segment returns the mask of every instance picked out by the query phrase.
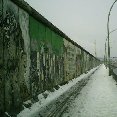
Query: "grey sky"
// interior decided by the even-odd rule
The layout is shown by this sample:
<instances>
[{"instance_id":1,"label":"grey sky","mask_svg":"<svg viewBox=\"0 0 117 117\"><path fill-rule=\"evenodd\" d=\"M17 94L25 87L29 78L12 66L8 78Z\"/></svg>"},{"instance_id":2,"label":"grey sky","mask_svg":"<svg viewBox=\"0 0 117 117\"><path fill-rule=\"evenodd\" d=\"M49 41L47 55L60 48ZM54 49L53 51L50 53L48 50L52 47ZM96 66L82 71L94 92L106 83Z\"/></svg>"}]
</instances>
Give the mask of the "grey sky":
<instances>
[{"instance_id":1,"label":"grey sky","mask_svg":"<svg viewBox=\"0 0 117 117\"><path fill-rule=\"evenodd\" d=\"M94 55L94 42L96 39L96 43L97 55L99 57L103 57L104 55L104 44L106 39L107 33L106 25L107 23L107 15L110 7L114 0L24 0L27 2L35 9L47 19L51 22L61 30L73 40L76 42L88 51ZM116 3L112 11L110 19L110 30L117 28L117 3ZM112 45L111 52L111 56L117 56L116 49L117 49L116 44L117 46L117 31L111 35L111 47Z\"/></svg>"}]
</instances>

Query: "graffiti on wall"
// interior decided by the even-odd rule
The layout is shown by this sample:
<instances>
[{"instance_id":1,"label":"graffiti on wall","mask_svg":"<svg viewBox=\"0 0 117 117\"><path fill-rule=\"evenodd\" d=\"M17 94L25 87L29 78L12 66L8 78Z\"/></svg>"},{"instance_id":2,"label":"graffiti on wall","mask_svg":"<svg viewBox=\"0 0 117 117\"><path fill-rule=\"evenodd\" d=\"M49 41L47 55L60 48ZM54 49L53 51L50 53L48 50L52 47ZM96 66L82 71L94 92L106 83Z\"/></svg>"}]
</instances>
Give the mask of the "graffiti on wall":
<instances>
[{"instance_id":1,"label":"graffiti on wall","mask_svg":"<svg viewBox=\"0 0 117 117\"><path fill-rule=\"evenodd\" d=\"M36 20L30 16L30 22L29 27L30 25L31 50L31 68L32 88L31 86L33 95L38 95L35 93L37 93L44 90L49 89L50 89L54 86L61 83L63 79L63 41L62 37L59 36L47 27L44 25L40 23Z\"/></svg>"},{"instance_id":2,"label":"graffiti on wall","mask_svg":"<svg viewBox=\"0 0 117 117\"><path fill-rule=\"evenodd\" d=\"M3 13L2 0L0 0L0 116L4 110L4 90L3 77L3 39L2 26L3 17Z\"/></svg>"},{"instance_id":3,"label":"graffiti on wall","mask_svg":"<svg viewBox=\"0 0 117 117\"><path fill-rule=\"evenodd\" d=\"M22 36L22 31L20 27L20 25L17 19L19 18L17 17L16 19L16 15L15 15L13 10L8 7L4 13L4 18L2 21L2 25L3 43L2 41L3 47L2 45L3 52L4 70L4 75L2 76L4 79L4 95L3 93L4 101L4 109L9 112L13 112L14 110L18 111L21 107L21 103L28 98L29 98L29 92L28 92L24 77L24 74L26 70L26 59L27 55L25 51L24 50L24 40ZM16 10L17 12L18 14L18 10Z\"/></svg>"}]
</instances>

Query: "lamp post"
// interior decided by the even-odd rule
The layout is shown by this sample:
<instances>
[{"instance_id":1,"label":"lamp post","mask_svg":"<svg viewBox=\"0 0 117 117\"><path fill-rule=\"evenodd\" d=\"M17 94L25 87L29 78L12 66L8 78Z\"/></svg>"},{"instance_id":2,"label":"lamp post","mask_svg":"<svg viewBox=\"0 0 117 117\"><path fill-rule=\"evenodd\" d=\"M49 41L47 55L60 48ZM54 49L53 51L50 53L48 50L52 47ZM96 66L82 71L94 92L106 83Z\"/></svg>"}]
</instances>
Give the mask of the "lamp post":
<instances>
[{"instance_id":1,"label":"lamp post","mask_svg":"<svg viewBox=\"0 0 117 117\"><path fill-rule=\"evenodd\" d=\"M108 39L108 38L107 36L105 43L105 54L104 59L106 67L107 69L107 46L106 42ZM117 28L113 30L109 33L109 35L114 32L117 31Z\"/></svg>"},{"instance_id":2,"label":"lamp post","mask_svg":"<svg viewBox=\"0 0 117 117\"><path fill-rule=\"evenodd\" d=\"M106 66L107 69L107 54L106 45L106 41L105 43L105 53L104 58L104 62Z\"/></svg>"},{"instance_id":3,"label":"lamp post","mask_svg":"<svg viewBox=\"0 0 117 117\"><path fill-rule=\"evenodd\" d=\"M107 30L108 42L108 59L109 71L109 77L111 75L111 71L110 62L110 33L109 29L110 31L109 26L110 16L112 9L114 5L117 1L117 0L115 0L111 6L108 14L107 26Z\"/></svg>"}]
</instances>

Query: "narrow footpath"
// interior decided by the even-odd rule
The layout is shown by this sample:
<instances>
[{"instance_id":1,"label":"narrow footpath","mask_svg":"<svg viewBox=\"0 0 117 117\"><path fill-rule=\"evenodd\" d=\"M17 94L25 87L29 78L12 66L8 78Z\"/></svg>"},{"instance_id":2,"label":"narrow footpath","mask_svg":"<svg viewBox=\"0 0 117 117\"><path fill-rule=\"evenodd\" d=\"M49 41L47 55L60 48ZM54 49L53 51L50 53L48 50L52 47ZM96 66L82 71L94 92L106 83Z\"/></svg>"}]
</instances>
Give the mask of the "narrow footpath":
<instances>
[{"instance_id":1,"label":"narrow footpath","mask_svg":"<svg viewBox=\"0 0 117 117\"><path fill-rule=\"evenodd\" d=\"M108 69L106 69L104 65L101 65L101 66L91 77L89 81L85 87L81 90L80 94L75 97L75 99L71 99L73 100L68 103L67 102L67 107L62 114L61 117L117 117L117 87L116 83L112 77L113 76L108 76Z\"/></svg>"}]
</instances>

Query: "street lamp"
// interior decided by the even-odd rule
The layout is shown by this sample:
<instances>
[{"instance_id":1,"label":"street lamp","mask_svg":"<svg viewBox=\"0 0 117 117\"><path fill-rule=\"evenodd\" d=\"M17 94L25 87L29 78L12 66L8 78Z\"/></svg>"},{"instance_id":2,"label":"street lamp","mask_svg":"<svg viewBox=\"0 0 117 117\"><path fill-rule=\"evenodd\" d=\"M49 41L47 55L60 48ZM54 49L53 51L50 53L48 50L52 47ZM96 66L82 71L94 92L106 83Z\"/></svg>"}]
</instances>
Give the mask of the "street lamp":
<instances>
[{"instance_id":1,"label":"street lamp","mask_svg":"<svg viewBox=\"0 0 117 117\"><path fill-rule=\"evenodd\" d=\"M111 5L108 15L107 28L108 41L108 59L109 71L109 77L111 75L111 71L110 62L110 38L109 40L110 36L109 26L110 16L111 12L114 5L117 1L117 0L115 0L113 4Z\"/></svg>"},{"instance_id":2,"label":"street lamp","mask_svg":"<svg viewBox=\"0 0 117 117\"><path fill-rule=\"evenodd\" d=\"M108 38L107 36L105 43L105 52L104 61L107 69L107 46L106 42L108 39ZM109 35L114 32L117 31L117 28L113 30L109 33Z\"/></svg>"},{"instance_id":3,"label":"street lamp","mask_svg":"<svg viewBox=\"0 0 117 117\"><path fill-rule=\"evenodd\" d=\"M117 31L117 28L113 30L109 33L109 35L114 32ZM106 42L108 38L108 37L107 35Z\"/></svg>"}]
</instances>

